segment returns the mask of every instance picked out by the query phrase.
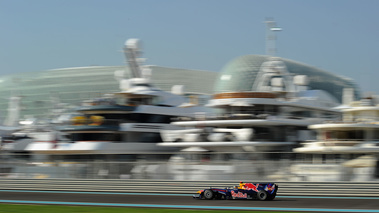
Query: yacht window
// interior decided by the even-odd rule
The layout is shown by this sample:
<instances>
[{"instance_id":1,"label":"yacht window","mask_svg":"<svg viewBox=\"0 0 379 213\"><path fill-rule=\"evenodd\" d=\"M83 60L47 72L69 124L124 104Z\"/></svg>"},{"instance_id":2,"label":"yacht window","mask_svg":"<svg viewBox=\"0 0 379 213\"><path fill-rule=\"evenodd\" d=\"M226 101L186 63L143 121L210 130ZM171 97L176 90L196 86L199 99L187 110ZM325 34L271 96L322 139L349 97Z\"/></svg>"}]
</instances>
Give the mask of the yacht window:
<instances>
[{"instance_id":1,"label":"yacht window","mask_svg":"<svg viewBox=\"0 0 379 213\"><path fill-rule=\"evenodd\" d=\"M278 106L266 105L260 105L259 104L249 107L239 107L241 108L241 112L244 112L256 115L265 114L274 115L278 115L279 109L279 107Z\"/></svg>"},{"instance_id":2,"label":"yacht window","mask_svg":"<svg viewBox=\"0 0 379 213\"><path fill-rule=\"evenodd\" d=\"M311 111L294 111L296 112L291 112L290 115L295 118L305 118L312 117L312 115Z\"/></svg>"},{"instance_id":3,"label":"yacht window","mask_svg":"<svg viewBox=\"0 0 379 213\"><path fill-rule=\"evenodd\" d=\"M128 103L132 105L151 105L152 100L150 99L152 98L132 98L128 100Z\"/></svg>"},{"instance_id":4,"label":"yacht window","mask_svg":"<svg viewBox=\"0 0 379 213\"><path fill-rule=\"evenodd\" d=\"M139 84L135 84L135 86L141 86L150 87L150 85L145 83L141 83Z\"/></svg>"},{"instance_id":5,"label":"yacht window","mask_svg":"<svg viewBox=\"0 0 379 213\"><path fill-rule=\"evenodd\" d=\"M120 135L116 133L74 133L76 134L72 134L71 139L73 141L120 141Z\"/></svg>"},{"instance_id":6,"label":"yacht window","mask_svg":"<svg viewBox=\"0 0 379 213\"><path fill-rule=\"evenodd\" d=\"M303 155L304 159L303 159L305 163L314 163L312 162L313 156L312 154L305 154Z\"/></svg>"},{"instance_id":7,"label":"yacht window","mask_svg":"<svg viewBox=\"0 0 379 213\"><path fill-rule=\"evenodd\" d=\"M322 117L328 119L335 119L339 118L339 114L328 112L324 112L326 113L323 113Z\"/></svg>"},{"instance_id":8,"label":"yacht window","mask_svg":"<svg viewBox=\"0 0 379 213\"><path fill-rule=\"evenodd\" d=\"M334 163L338 162L338 154L324 154L323 157L323 163Z\"/></svg>"},{"instance_id":9,"label":"yacht window","mask_svg":"<svg viewBox=\"0 0 379 213\"><path fill-rule=\"evenodd\" d=\"M171 121L171 117L166 115L147 114L133 114L131 115L130 116L131 120L134 120L135 122L144 123L170 123Z\"/></svg>"},{"instance_id":10,"label":"yacht window","mask_svg":"<svg viewBox=\"0 0 379 213\"><path fill-rule=\"evenodd\" d=\"M327 134L331 137L328 139L337 140L364 140L364 132L361 130L353 130L349 131L335 131L327 132Z\"/></svg>"},{"instance_id":11,"label":"yacht window","mask_svg":"<svg viewBox=\"0 0 379 213\"><path fill-rule=\"evenodd\" d=\"M379 131L374 131L373 135L373 139L374 141L378 141L379 139Z\"/></svg>"},{"instance_id":12,"label":"yacht window","mask_svg":"<svg viewBox=\"0 0 379 213\"><path fill-rule=\"evenodd\" d=\"M151 97L146 96L144 97L134 97L128 98L125 96L121 97L119 97L114 101L119 105L136 106L139 105L149 105L154 104L152 103L157 101L155 100Z\"/></svg>"},{"instance_id":13,"label":"yacht window","mask_svg":"<svg viewBox=\"0 0 379 213\"><path fill-rule=\"evenodd\" d=\"M342 158L341 154L334 154L334 156L335 162L340 163L342 162Z\"/></svg>"},{"instance_id":14,"label":"yacht window","mask_svg":"<svg viewBox=\"0 0 379 213\"><path fill-rule=\"evenodd\" d=\"M357 130L353 131L348 131L347 136L346 140L347 139L363 140L364 140L364 132L361 130Z\"/></svg>"},{"instance_id":15,"label":"yacht window","mask_svg":"<svg viewBox=\"0 0 379 213\"><path fill-rule=\"evenodd\" d=\"M170 116L162 115L151 115L149 120L148 121L152 123L169 123L171 122L171 118Z\"/></svg>"},{"instance_id":16,"label":"yacht window","mask_svg":"<svg viewBox=\"0 0 379 213\"><path fill-rule=\"evenodd\" d=\"M375 178L379 178L379 160L377 160L376 163L374 176Z\"/></svg>"},{"instance_id":17,"label":"yacht window","mask_svg":"<svg viewBox=\"0 0 379 213\"><path fill-rule=\"evenodd\" d=\"M152 106L153 105L158 105L161 101L162 103L162 98L158 96L154 97L153 97L151 101Z\"/></svg>"},{"instance_id":18,"label":"yacht window","mask_svg":"<svg viewBox=\"0 0 379 213\"><path fill-rule=\"evenodd\" d=\"M254 130L254 136L253 140L255 140L270 141L274 140L274 138L276 134L271 134L273 133L272 129L263 127L255 127Z\"/></svg>"},{"instance_id":19,"label":"yacht window","mask_svg":"<svg viewBox=\"0 0 379 213\"><path fill-rule=\"evenodd\" d=\"M145 142L149 143L153 142L157 143L155 142L162 142L162 140L160 136L160 133L144 133L142 137L140 142Z\"/></svg>"}]
</instances>

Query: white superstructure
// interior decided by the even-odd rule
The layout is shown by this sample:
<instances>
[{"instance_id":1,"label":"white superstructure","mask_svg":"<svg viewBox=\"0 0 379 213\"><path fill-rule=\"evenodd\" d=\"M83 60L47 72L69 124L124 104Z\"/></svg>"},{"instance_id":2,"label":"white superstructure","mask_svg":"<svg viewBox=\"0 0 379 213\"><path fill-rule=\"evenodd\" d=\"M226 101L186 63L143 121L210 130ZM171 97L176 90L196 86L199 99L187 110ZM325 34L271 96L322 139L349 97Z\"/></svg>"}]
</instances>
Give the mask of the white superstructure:
<instances>
[{"instance_id":1,"label":"white superstructure","mask_svg":"<svg viewBox=\"0 0 379 213\"><path fill-rule=\"evenodd\" d=\"M146 152L167 151L175 150L176 149L156 146L157 143L162 141L160 135L160 130L173 130L180 129L180 127L170 124L171 119L177 117L190 117L194 115L194 112L201 110L200 108L195 106L189 107L189 98L186 98L182 87L178 86L174 88L172 92L166 92L154 87L150 82L150 78L151 72L148 67L142 65L140 43L138 39L130 39L125 42L124 50L130 68L133 74L133 78L129 79L125 79L123 73L116 72L115 75L120 84L120 92L114 93L98 99L85 102L71 116L69 121L57 127L57 131L51 133L54 137L57 133L64 133L68 139L62 140L55 138L49 140L35 141L25 148L27 152L43 154L94 154L98 155L107 154L134 154Z\"/></svg>"},{"instance_id":2,"label":"white superstructure","mask_svg":"<svg viewBox=\"0 0 379 213\"><path fill-rule=\"evenodd\" d=\"M275 57L263 64L253 85L252 91L239 91L215 94L207 106L220 110L218 115L212 116L198 115L195 120L182 119L172 123L178 126L185 127L185 130L167 131L162 131L162 137L165 143L160 143L159 146L168 147L200 147L212 151L284 151L300 142L314 138L314 131L307 129L308 125L320 123L326 120L337 119L340 115L339 111L332 108L337 106L338 102L324 91L307 89L307 77L303 75L293 76L288 72L284 63Z\"/></svg>"},{"instance_id":3,"label":"white superstructure","mask_svg":"<svg viewBox=\"0 0 379 213\"><path fill-rule=\"evenodd\" d=\"M301 168L306 167L310 174L316 170L325 170L326 167L335 167L334 175L328 177L324 175L311 175L303 178L313 178L310 180L325 180L326 177L332 180L371 180L375 179L375 175L379 154L379 107L377 99L373 97L364 98L359 101L352 102L348 105L344 105L341 109L343 113L343 119L339 121L329 122L321 124L310 125L309 128L317 131L317 140L303 143L301 147L295 148L294 152L307 155L310 161L306 163L294 164L291 169L294 175L301 176L298 174L304 173Z\"/></svg>"},{"instance_id":4,"label":"white superstructure","mask_svg":"<svg viewBox=\"0 0 379 213\"><path fill-rule=\"evenodd\" d=\"M273 58L263 64L250 91L240 91L219 93L214 95L207 105L217 110L217 115L210 116L199 113L193 119L183 118L171 123L186 129L171 131L160 131L164 142L157 145L164 147L176 147L181 148L181 154L171 157L167 166L167 172L175 179L185 180L226 179L239 178L243 179L256 178L264 178L265 174L272 174L282 168L283 164L278 162L283 157L281 153L291 152L293 147L304 141L316 138L313 130L308 130L307 125L321 123L326 120L339 119L340 111L332 108L339 105L337 101L324 91L314 90L309 90L307 86L308 81L306 76L302 75L294 76L288 72L284 63L277 58Z\"/></svg>"}]
</instances>

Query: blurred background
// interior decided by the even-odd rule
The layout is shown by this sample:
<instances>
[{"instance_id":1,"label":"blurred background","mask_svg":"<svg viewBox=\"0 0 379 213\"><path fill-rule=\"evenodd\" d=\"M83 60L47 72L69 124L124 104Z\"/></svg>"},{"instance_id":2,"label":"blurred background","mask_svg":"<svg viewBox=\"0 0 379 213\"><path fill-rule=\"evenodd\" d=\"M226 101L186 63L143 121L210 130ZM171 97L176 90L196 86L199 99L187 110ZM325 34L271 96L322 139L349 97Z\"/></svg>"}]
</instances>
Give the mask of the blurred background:
<instances>
[{"instance_id":1,"label":"blurred background","mask_svg":"<svg viewBox=\"0 0 379 213\"><path fill-rule=\"evenodd\" d=\"M377 29L373 26L379 18L375 10L378 1L332 1L219 1L85 1L16 1L0 1L0 25L3 29L0 38L0 108L1 128L0 177L9 178L147 179L184 180L241 180L288 181L379 181L379 112L374 57L378 54Z\"/></svg>"}]
</instances>

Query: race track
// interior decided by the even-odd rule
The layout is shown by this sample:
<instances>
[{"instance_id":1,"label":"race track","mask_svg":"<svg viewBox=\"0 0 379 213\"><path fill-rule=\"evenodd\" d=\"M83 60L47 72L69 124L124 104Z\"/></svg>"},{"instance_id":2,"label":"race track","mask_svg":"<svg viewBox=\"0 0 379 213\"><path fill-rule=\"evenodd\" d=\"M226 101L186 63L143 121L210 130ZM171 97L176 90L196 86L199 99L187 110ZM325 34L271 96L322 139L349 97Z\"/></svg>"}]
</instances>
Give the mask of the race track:
<instances>
[{"instance_id":1,"label":"race track","mask_svg":"<svg viewBox=\"0 0 379 213\"><path fill-rule=\"evenodd\" d=\"M379 197L307 197L285 196L279 196L273 201L243 200L194 200L191 195L175 194L162 195L154 194L130 193L107 193L85 192L55 192L33 191L0 190L0 202L5 203L49 204L64 205L84 205L105 206L144 207L167 208L207 209L222 209L229 210L233 209L240 210L267 210L290 211L308 211L331 212L379 212Z\"/></svg>"}]
</instances>

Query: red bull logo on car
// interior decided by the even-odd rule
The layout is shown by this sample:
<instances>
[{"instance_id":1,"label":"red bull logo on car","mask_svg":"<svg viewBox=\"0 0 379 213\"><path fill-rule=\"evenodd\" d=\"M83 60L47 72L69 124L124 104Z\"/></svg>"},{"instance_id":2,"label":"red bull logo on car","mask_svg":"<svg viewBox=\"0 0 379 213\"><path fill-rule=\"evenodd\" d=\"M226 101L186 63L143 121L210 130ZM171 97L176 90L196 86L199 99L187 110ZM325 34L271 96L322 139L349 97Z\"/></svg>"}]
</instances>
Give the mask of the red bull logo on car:
<instances>
[{"instance_id":1,"label":"red bull logo on car","mask_svg":"<svg viewBox=\"0 0 379 213\"><path fill-rule=\"evenodd\" d=\"M240 192L236 193L235 191L231 191L231 194L233 198L247 198L247 193L244 193Z\"/></svg>"},{"instance_id":2,"label":"red bull logo on car","mask_svg":"<svg viewBox=\"0 0 379 213\"><path fill-rule=\"evenodd\" d=\"M243 186L245 186L245 190L252 190L256 192L258 192L258 189L257 189L259 185L259 184L254 185L253 183L247 183Z\"/></svg>"}]
</instances>

